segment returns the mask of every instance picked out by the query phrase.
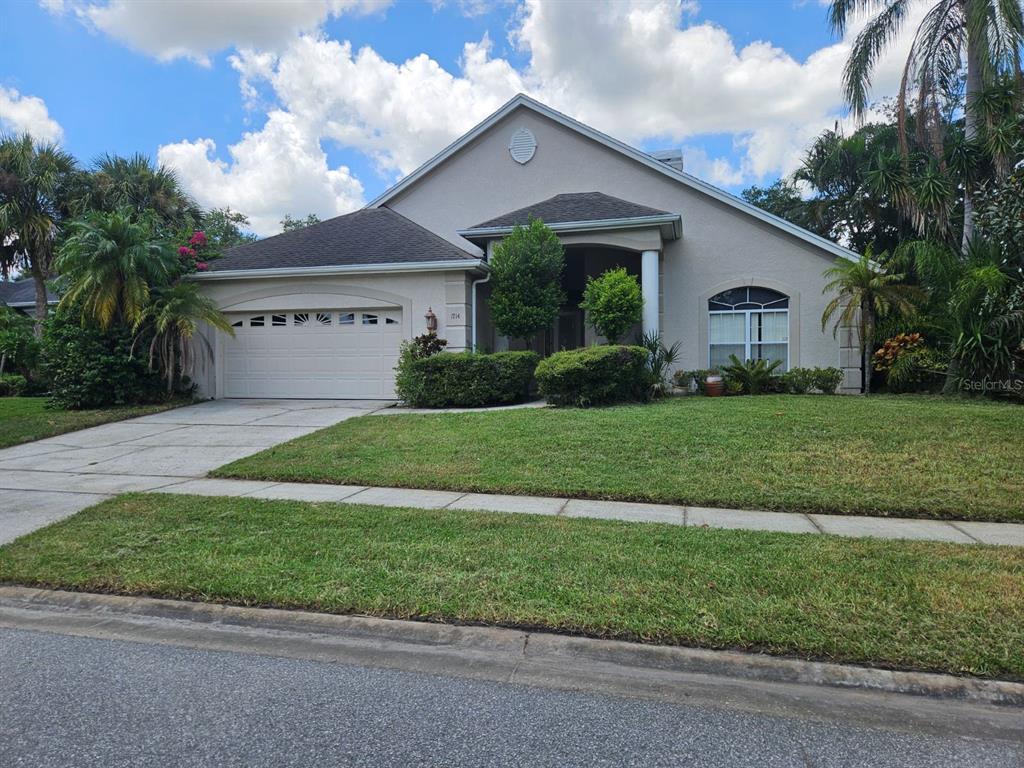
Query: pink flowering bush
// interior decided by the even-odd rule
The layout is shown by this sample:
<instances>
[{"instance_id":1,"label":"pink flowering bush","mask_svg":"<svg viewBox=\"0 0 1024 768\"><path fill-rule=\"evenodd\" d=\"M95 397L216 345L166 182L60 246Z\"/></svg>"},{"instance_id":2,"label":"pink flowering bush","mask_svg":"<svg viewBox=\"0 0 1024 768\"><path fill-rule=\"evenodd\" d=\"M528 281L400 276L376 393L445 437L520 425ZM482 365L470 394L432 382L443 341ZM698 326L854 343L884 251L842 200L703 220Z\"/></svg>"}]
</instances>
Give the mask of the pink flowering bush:
<instances>
[{"instance_id":1,"label":"pink flowering bush","mask_svg":"<svg viewBox=\"0 0 1024 768\"><path fill-rule=\"evenodd\" d=\"M217 255L211 252L211 246L205 232L196 229L190 236L186 245L179 246L177 250L183 274L207 271L209 267L209 261Z\"/></svg>"}]
</instances>

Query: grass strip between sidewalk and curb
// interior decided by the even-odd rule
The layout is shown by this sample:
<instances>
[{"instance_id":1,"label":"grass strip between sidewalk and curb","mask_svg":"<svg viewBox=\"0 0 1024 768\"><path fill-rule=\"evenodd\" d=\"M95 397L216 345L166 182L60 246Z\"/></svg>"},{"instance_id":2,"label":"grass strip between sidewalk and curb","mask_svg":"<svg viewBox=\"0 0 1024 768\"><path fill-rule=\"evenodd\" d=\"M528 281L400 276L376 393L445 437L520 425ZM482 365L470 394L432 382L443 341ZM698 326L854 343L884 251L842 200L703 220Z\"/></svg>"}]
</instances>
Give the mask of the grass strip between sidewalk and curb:
<instances>
[{"instance_id":1,"label":"grass strip between sidewalk and curb","mask_svg":"<svg viewBox=\"0 0 1024 768\"><path fill-rule=\"evenodd\" d=\"M0 548L0 582L51 588L118 593L378 616L542 629L656 643L766 651L812 659L1024 680L1024 549L790 534L681 528L670 525L442 510L420 510L222 497L132 494L114 498Z\"/></svg>"},{"instance_id":2,"label":"grass strip between sidewalk and curb","mask_svg":"<svg viewBox=\"0 0 1024 768\"><path fill-rule=\"evenodd\" d=\"M923 396L772 396L726 398L682 397L651 404L592 409L528 409L488 413L368 416L352 419L215 469L212 476L258 480L308 482L649 502L738 509L1024 523L1024 454L1019 450L1024 411L1016 404Z\"/></svg>"},{"instance_id":3,"label":"grass strip between sidewalk and curb","mask_svg":"<svg viewBox=\"0 0 1024 768\"><path fill-rule=\"evenodd\" d=\"M189 400L177 400L165 403L142 405L125 405L75 411L49 407L46 397L10 397L0 399L0 449L100 425L148 415L191 404Z\"/></svg>"}]
</instances>

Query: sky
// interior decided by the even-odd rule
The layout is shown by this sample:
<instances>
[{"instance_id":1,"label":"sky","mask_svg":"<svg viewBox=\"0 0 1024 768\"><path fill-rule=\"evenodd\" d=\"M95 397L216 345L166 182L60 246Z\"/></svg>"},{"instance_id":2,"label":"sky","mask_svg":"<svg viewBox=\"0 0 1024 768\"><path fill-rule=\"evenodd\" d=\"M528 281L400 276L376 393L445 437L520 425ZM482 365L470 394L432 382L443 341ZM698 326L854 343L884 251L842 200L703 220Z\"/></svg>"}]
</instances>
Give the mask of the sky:
<instances>
[{"instance_id":1,"label":"sky","mask_svg":"<svg viewBox=\"0 0 1024 768\"><path fill-rule=\"evenodd\" d=\"M686 170L733 193L793 172L810 140L824 129L849 122L841 94L841 74L852 40L864 20L856 19L842 39L830 33L825 0L264 0L260 2L87 0L0 0L0 130L60 143L87 165L100 155L142 153L175 170L190 193L205 207L228 207L246 214L260 236L278 232L283 215L329 217L358 209L521 91L643 150L682 148ZM878 66L872 96L881 99L895 92L907 43L905 34Z\"/></svg>"}]
</instances>

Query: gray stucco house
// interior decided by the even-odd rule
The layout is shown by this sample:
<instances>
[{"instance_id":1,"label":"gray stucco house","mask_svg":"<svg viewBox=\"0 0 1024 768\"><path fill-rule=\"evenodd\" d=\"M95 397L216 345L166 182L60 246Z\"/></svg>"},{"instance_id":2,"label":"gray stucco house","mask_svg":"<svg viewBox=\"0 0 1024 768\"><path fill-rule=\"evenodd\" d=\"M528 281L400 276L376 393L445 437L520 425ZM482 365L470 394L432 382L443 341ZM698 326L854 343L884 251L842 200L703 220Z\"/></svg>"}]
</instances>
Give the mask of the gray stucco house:
<instances>
[{"instance_id":1,"label":"gray stucco house","mask_svg":"<svg viewBox=\"0 0 1024 768\"><path fill-rule=\"evenodd\" d=\"M545 352L597 342L578 305L586 278L621 264L640 278L645 301L642 330L659 330L667 342L681 341L682 368L707 368L729 357L781 359L785 367L838 366L844 370L843 391L859 391L860 365L853 331L844 328L838 339L820 329L822 312L830 297L823 294L823 271L838 260L857 258L851 251L761 210L682 171L679 153L644 153L523 95L518 96L361 210L231 250L196 279L230 317L236 335L211 334L213 355L196 378L201 392L210 397L393 398L393 371L400 342L424 332L428 310L434 312L450 350L508 348L508 340L496 335L488 316L487 254L513 227L535 215L557 232L566 249L564 287L569 298L555 325L533 343Z\"/></svg>"}]
</instances>

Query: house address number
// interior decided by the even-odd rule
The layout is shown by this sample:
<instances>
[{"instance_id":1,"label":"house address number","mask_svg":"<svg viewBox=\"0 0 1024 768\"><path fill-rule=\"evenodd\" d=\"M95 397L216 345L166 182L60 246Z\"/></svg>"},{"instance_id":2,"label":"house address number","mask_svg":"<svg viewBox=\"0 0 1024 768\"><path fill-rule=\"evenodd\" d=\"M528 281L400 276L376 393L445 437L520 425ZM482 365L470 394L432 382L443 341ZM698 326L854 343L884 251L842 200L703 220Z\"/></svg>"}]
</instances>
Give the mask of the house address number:
<instances>
[{"instance_id":1,"label":"house address number","mask_svg":"<svg viewBox=\"0 0 1024 768\"><path fill-rule=\"evenodd\" d=\"M448 314L448 323L462 323L463 315L462 311L455 310L451 310Z\"/></svg>"}]
</instances>

